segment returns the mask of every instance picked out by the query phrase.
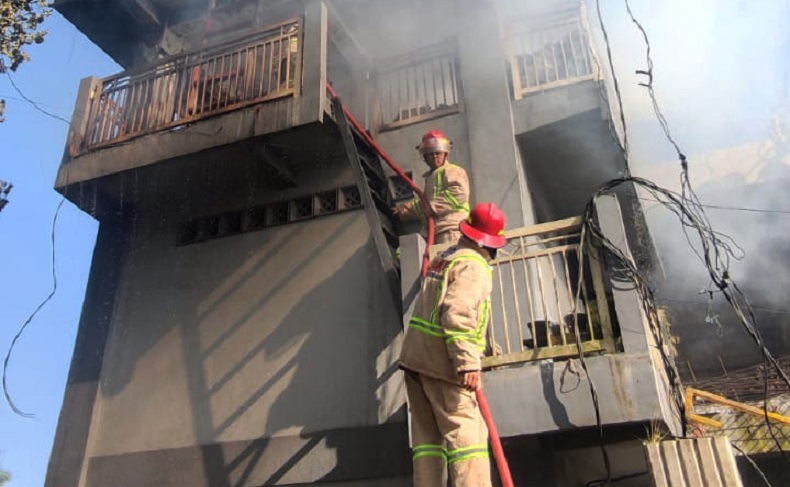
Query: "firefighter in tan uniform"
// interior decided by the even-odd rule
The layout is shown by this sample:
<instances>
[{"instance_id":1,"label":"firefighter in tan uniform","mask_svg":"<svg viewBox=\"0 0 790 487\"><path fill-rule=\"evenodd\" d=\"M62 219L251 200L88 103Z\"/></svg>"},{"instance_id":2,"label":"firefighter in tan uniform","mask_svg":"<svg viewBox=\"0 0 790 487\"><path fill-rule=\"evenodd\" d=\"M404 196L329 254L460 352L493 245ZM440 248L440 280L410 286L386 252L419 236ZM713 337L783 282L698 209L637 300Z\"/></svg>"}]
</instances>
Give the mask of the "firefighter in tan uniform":
<instances>
[{"instance_id":1,"label":"firefighter in tan uniform","mask_svg":"<svg viewBox=\"0 0 790 487\"><path fill-rule=\"evenodd\" d=\"M403 342L399 365L405 372L406 387L412 419L412 444L414 487L445 487L448 471L452 487L491 487L487 429L478 407L475 392L481 385L481 361L484 348L492 284L491 269L488 263L506 242L503 232L505 221L503 213L492 202L476 205L468 220L460 222L459 229L462 236L457 244L437 256L431 263Z\"/></svg>"},{"instance_id":2,"label":"firefighter in tan uniform","mask_svg":"<svg viewBox=\"0 0 790 487\"><path fill-rule=\"evenodd\" d=\"M434 233L434 244L455 243L460 238L459 223L467 218L469 211L469 181L465 170L447 160L452 144L445 134L437 130L431 130L424 134L417 148L430 170L424 174L424 192L429 201L435 224ZM418 197L411 201L395 207L392 212L403 220L413 220L420 219L425 226L426 218Z\"/></svg>"}]
</instances>

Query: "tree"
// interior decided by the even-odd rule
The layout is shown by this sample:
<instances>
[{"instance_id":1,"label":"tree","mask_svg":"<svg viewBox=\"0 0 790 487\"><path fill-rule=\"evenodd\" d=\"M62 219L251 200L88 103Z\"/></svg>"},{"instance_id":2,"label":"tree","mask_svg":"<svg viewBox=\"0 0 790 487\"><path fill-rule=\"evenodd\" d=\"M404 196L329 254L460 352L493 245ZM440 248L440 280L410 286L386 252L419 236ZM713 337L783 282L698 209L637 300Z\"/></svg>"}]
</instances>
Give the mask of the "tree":
<instances>
[{"instance_id":1,"label":"tree","mask_svg":"<svg viewBox=\"0 0 790 487\"><path fill-rule=\"evenodd\" d=\"M10 182L0 180L0 212L5 207L8 202L7 198L13 186ZM0 483L0 486L2 486L2 483ZM1 475L0 479L2 479Z\"/></svg>"},{"instance_id":2,"label":"tree","mask_svg":"<svg viewBox=\"0 0 790 487\"><path fill-rule=\"evenodd\" d=\"M9 70L16 71L20 65L29 60L30 56L25 51L25 46L42 43L46 34L46 30L39 30L40 26L51 13L47 0L3 0L0 4L0 73L5 73ZM5 105L5 101L0 99L0 122L2 122Z\"/></svg>"},{"instance_id":3,"label":"tree","mask_svg":"<svg viewBox=\"0 0 790 487\"><path fill-rule=\"evenodd\" d=\"M39 27L51 13L47 0L3 0L0 6L0 73L8 69L15 72L21 64L30 59L24 48L29 45L42 43L46 34L46 30L39 30Z\"/></svg>"},{"instance_id":4,"label":"tree","mask_svg":"<svg viewBox=\"0 0 790 487\"><path fill-rule=\"evenodd\" d=\"M10 475L7 471L3 470L0 470L0 487L4 486L9 480L10 482Z\"/></svg>"}]
</instances>

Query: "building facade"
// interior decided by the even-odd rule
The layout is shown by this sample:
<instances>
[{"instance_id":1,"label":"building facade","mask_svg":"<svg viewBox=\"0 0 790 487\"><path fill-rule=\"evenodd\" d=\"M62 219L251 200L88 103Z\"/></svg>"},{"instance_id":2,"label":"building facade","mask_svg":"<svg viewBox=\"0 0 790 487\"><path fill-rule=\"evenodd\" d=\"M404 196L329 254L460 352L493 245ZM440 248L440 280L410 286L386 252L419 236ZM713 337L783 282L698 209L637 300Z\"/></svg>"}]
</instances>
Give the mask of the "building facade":
<instances>
[{"instance_id":1,"label":"building facade","mask_svg":"<svg viewBox=\"0 0 790 487\"><path fill-rule=\"evenodd\" d=\"M454 142L451 160L468 170L474 201L495 201L507 213L510 244L496 264L491 353L484 383L518 486L572 486L606 477L599 450L597 408L614 475L638 474L647 468L641 443L649 424L679 435L680 424L657 338L637 293L600 252L580 241L581 213L598 185L622 173L626 163L609 133L609 115L583 6L575 1L507 2L300 0L140 0L97 3L89 0L56 0L53 6L126 69L117 75L82 82L55 188L101 223L46 486L258 486L269 485L398 486L410 484L408 417L402 378L395 365L404 318L417 286L421 240L390 218L388 204L412 196L341 113L341 103L384 150L418 180L425 168L413 148L428 128L441 128ZM629 256L629 211L611 195L601 198L596 215L604 233ZM589 374L580 371L579 353L584 353Z\"/></svg>"}]
</instances>

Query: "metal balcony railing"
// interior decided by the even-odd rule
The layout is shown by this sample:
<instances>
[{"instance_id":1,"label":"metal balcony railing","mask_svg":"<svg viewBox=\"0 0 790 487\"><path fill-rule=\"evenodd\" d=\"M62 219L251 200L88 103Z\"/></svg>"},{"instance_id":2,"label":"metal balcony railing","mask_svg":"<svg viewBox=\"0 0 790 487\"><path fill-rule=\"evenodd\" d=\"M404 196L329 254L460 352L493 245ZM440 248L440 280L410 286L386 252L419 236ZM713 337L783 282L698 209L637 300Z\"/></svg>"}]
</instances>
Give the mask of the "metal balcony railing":
<instances>
[{"instance_id":1,"label":"metal balcony railing","mask_svg":"<svg viewBox=\"0 0 790 487\"><path fill-rule=\"evenodd\" d=\"M483 364L488 367L547 359L567 358L578 354L577 333L583 353L615 352L614 336L602 266L597 249L587 246L582 250L583 264L579 265L579 234L582 218L576 217L506 232L508 243L498 254L493 263L493 286L489 334L492 347Z\"/></svg>"},{"instance_id":2,"label":"metal balcony railing","mask_svg":"<svg viewBox=\"0 0 790 487\"><path fill-rule=\"evenodd\" d=\"M594 78L597 70L593 63L588 36L578 9L546 22L537 23L534 21L511 26L508 42L510 63L515 99L520 99L529 93L566 85Z\"/></svg>"},{"instance_id":3,"label":"metal balcony railing","mask_svg":"<svg viewBox=\"0 0 790 487\"><path fill-rule=\"evenodd\" d=\"M457 64L457 49L454 44L447 42L438 45L382 62L377 76L379 116L382 130L390 129L459 111L462 101Z\"/></svg>"},{"instance_id":4,"label":"metal balcony railing","mask_svg":"<svg viewBox=\"0 0 790 487\"><path fill-rule=\"evenodd\" d=\"M213 115L296 93L301 82L300 21L292 20L243 39L211 47L200 51L167 58L143 71L128 71L103 79L98 93L94 95L84 145L86 149L117 143L130 138L175 127Z\"/></svg>"}]
</instances>

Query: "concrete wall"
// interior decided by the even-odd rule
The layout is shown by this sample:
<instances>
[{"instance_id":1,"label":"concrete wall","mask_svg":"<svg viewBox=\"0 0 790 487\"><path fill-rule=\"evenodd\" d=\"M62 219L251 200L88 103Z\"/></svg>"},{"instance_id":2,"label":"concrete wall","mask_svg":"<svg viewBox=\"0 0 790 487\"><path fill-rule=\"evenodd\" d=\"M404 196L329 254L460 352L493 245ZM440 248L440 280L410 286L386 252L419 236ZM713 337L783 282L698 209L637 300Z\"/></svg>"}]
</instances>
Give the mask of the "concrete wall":
<instances>
[{"instance_id":1,"label":"concrete wall","mask_svg":"<svg viewBox=\"0 0 790 487\"><path fill-rule=\"evenodd\" d=\"M167 219L138 217L128 257L124 266L95 405L87 454L91 458L86 485L95 485L107 475L119 476L135 454L167 451L169 455L200 445L232 445L253 440L280 438L277 448L261 445L255 456L278 457L281 462L262 462L252 469L240 451L236 458L223 457L221 469L213 474L236 479L246 470L254 471L242 485L316 481L365 453L348 449L348 444L331 445L332 431L362 428L371 437L378 433L370 427L393 421L406 435L401 378L393 367L401 324L383 279L377 271L377 259L362 212L353 212L184 247L175 247L174 228ZM298 461L306 444L312 450L321 450L321 469L311 460ZM289 458L295 463L274 482L272 478ZM124 472L144 481L156 472ZM156 464L151 456L143 465ZM389 444L397 452L397 442Z\"/></svg>"}]
</instances>

